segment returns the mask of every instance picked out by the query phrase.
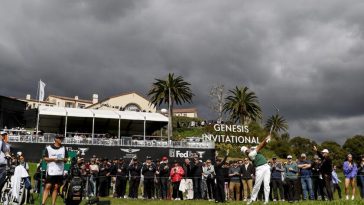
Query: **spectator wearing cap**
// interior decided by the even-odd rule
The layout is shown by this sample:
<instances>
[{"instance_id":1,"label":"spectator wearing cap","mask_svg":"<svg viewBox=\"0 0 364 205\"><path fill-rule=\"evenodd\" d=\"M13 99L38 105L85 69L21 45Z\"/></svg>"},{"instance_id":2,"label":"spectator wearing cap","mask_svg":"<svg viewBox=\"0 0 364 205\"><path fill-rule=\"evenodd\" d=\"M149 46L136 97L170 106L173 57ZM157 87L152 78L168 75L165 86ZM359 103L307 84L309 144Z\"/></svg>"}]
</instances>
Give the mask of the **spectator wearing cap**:
<instances>
[{"instance_id":1,"label":"spectator wearing cap","mask_svg":"<svg viewBox=\"0 0 364 205\"><path fill-rule=\"evenodd\" d=\"M271 189L273 201L277 201L279 200L284 201L284 191L282 179L282 173L285 171L283 166L282 165L282 164L277 161L277 157L273 157L272 159L271 168L271 177L272 191ZM278 191L279 193L280 198L278 198Z\"/></svg>"},{"instance_id":2,"label":"spectator wearing cap","mask_svg":"<svg viewBox=\"0 0 364 205\"><path fill-rule=\"evenodd\" d=\"M211 163L211 160L206 160L205 165L203 168L202 178L206 181L207 190L208 194L208 198L209 200L213 200L214 199L215 187L214 178L215 180L215 171L214 167Z\"/></svg>"},{"instance_id":3,"label":"spectator wearing cap","mask_svg":"<svg viewBox=\"0 0 364 205\"><path fill-rule=\"evenodd\" d=\"M184 174L184 170L183 169L176 160L174 163L173 169L172 167L170 173L170 174L173 190L172 198L175 200L183 200L183 196L182 193L179 189L180 183L182 179Z\"/></svg>"},{"instance_id":4,"label":"spectator wearing cap","mask_svg":"<svg viewBox=\"0 0 364 205\"><path fill-rule=\"evenodd\" d=\"M322 161L320 172L321 175L323 179L323 185L327 192L327 197L329 201L333 200L332 185L332 161L329 155L329 151L327 149L323 149L320 153L318 150L316 146L314 146L313 149L321 159ZM324 197L321 198L324 200Z\"/></svg>"},{"instance_id":5,"label":"spectator wearing cap","mask_svg":"<svg viewBox=\"0 0 364 205\"><path fill-rule=\"evenodd\" d=\"M163 199L167 199L168 187L168 180L170 173L170 168L168 164L168 158L165 156L163 156L159 168L160 185L161 189L161 198Z\"/></svg>"},{"instance_id":6,"label":"spectator wearing cap","mask_svg":"<svg viewBox=\"0 0 364 205\"><path fill-rule=\"evenodd\" d=\"M288 154L287 159L288 161L286 165L285 166L285 173L286 181L288 188L288 200L291 204L294 201L298 201L298 197L297 196L299 192L299 187L297 186L298 176L298 168L296 163L294 161L293 163L292 156Z\"/></svg>"},{"instance_id":7,"label":"spectator wearing cap","mask_svg":"<svg viewBox=\"0 0 364 205\"><path fill-rule=\"evenodd\" d=\"M320 171L321 169L321 161L318 155L314 155L314 160L311 165L312 177L312 186L314 195L314 199L317 200L323 196L324 195L323 188L323 180L322 180Z\"/></svg>"},{"instance_id":8,"label":"spectator wearing cap","mask_svg":"<svg viewBox=\"0 0 364 205\"><path fill-rule=\"evenodd\" d=\"M362 199L364 199L364 155L361 156L361 161L358 166L358 184L360 188L360 194Z\"/></svg>"},{"instance_id":9,"label":"spectator wearing cap","mask_svg":"<svg viewBox=\"0 0 364 205\"><path fill-rule=\"evenodd\" d=\"M249 199L250 199L253 187L252 185L253 183L253 179L255 171L255 169L253 165L250 161L249 158L245 157L244 160L244 164L240 167L241 169L242 177L242 181L243 187L244 201L246 201Z\"/></svg>"},{"instance_id":10,"label":"spectator wearing cap","mask_svg":"<svg viewBox=\"0 0 364 205\"><path fill-rule=\"evenodd\" d=\"M349 198L349 185L351 186L352 190L352 195L351 199L354 200L355 196L355 189L356 185L355 183L355 179L357 175L357 171L358 171L357 165L353 160L353 156L350 154L347 155L347 159L343 164L343 170L345 177L345 188L346 200L350 199Z\"/></svg>"},{"instance_id":11,"label":"spectator wearing cap","mask_svg":"<svg viewBox=\"0 0 364 205\"><path fill-rule=\"evenodd\" d=\"M152 199L153 196L152 192L154 188L154 179L156 170L156 166L152 161L151 157L149 156L147 156L146 160L142 167L142 173L144 177L144 197L148 199Z\"/></svg>"},{"instance_id":12,"label":"spectator wearing cap","mask_svg":"<svg viewBox=\"0 0 364 205\"><path fill-rule=\"evenodd\" d=\"M300 160L298 162L299 174L302 188L303 196L303 200L307 200L309 197L310 201L314 199L314 195L312 187L312 183L311 176L312 176L311 167L312 162L311 161L307 159L307 157L305 153L302 153L301 156Z\"/></svg>"},{"instance_id":13,"label":"spectator wearing cap","mask_svg":"<svg viewBox=\"0 0 364 205\"><path fill-rule=\"evenodd\" d=\"M65 137L61 135L57 135L54 139L54 144L47 146L45 150L44 159L47 164L47 173L46 182L45 188L43 194L42 204L45 204L49 195L49 193L52 189L53 191L51 195L52 197L52 204L56 204L56 199L58 195L58 191L60 187L63 183L64 165L65 162L67 162L68 158L67 152L65 147L61 145L64 138Z\"/></svg>"},{"instance_id":14,"label":"spectator wearing cap","mask_svg":"<svg viewBox=\"0 0 364 205\"><path fill-rule=\"evenodd\" d=\"M141 170L142 166L141 165L138 161L137 157L133 157L133 158L130 162L128 169L130 175L129 188L129 198L137 199L138 197L138 190L141 178Z\"/></svg>"}]
</instances>

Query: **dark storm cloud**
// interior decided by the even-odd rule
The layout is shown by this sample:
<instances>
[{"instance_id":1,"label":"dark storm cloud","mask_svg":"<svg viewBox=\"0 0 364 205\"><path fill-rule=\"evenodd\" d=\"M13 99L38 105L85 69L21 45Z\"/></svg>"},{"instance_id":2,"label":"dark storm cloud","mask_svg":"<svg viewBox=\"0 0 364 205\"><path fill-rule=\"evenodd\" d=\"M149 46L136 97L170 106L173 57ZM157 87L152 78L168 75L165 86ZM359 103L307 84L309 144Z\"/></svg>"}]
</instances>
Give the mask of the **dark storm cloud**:
<instances>
[{"instance_id":1,"label":"dark storm cloud","mask_svg":"<svg viewBox=\"0 0 364 205\"><path fill-rule=\"evenodd\" d=\"M28 1L24 2L8 1L0 8L0 66L2 77L9 80L0 82L0 94L22 97L28 92L34 96L36 92L36 81L41 79L47 83L46 92L52 94L90 98L93 93L98 93L101 98L122 92L135 90L145 94L155 78L161 78L172 72L182 76L191 83L195 96L192 102L199 108L201 117L212 118L216 116L208 109L209 100L208 91L214 85L221 83L230 89L236 86L246 85L258 94L266 117L274 112L272 104L277 105L290 124L291 135L312 136L321 141L333 137L341 138L362 132L356 125L364 123L364 107L362 103L364 99L363 63L364 47L363 35L364 27L364 4L360 1L305 1L166 1L159 0L149 1L93 1L80 0L76 1Z\"/></svg>"}]
</instances>

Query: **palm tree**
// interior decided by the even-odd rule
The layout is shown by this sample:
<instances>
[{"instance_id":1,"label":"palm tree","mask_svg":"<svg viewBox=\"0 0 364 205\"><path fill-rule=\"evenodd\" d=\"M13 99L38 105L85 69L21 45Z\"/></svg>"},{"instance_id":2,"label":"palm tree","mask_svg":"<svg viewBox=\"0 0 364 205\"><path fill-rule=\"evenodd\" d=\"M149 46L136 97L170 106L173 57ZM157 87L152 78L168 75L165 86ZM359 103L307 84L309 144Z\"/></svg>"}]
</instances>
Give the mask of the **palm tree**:
<instances>
[{"instance_id":1,"label":"palm tree","mask_svg":"<svg viewBox=\"0 0 364 205\"><path fill-rule=\"evenodd\" d=\"M173 73L169 73L166 79L155 79L156 82L152 83L152 88L149 90L148 95L150 98L151 103L155 105L155 106L159 106L164 103L168 105L168 114L169 118L168 129L168 137L170 137L172 133L172 122L173 110L174 104L180 105L183 103L191 103L192 101L193 94L190 88L191 84L185 81L182 76L175 77Z\"/></svg>"},{"instance_id":2,"label":"palm tree","mask_svg":"<svg viewBox=\"0 0 364 205\"><path fill-rule=\"evenodd\" d=\"M229 113L231 115L231 119L235 122L239 122L244 125L247 121L247 120L251 120L256 121L256 120L261 118L261 110L258 99L254 92L250 91L249 92L249 88L245 86L241 87L236 86L234 90L229 90L228 96L225 98L224 111L225 112Z\"/></svg>"},{"instance_id":3,"label":"palm tree","mask_svg":"<svg viewBox=\"0 0 364 205\"><path fill-rule=\"evenodd\" d=\"M272 128L272 132L276 132L277 133L281 131L287 131L288 129L288 124L286 120L281 116L277 113L278 114L273 115L270 117L268 119L265 125L265 127L268 131L269 130Z\"/></svg>"}]
</instances>

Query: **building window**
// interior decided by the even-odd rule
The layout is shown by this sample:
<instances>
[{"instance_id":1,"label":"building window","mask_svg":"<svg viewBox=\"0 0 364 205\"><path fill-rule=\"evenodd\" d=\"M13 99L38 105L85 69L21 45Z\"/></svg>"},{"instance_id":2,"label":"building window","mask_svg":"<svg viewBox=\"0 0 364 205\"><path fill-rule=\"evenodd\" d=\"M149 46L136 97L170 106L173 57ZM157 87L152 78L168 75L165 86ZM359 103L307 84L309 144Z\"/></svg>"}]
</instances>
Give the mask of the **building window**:
<instances>
[{"instance_id":1,"label":"building window","mask_svg":"<svg viewBox=\"0 0 364 205\"><path fill-rule=\"evenodd\" d=\"M79 103L78 106L78 108L85 108L86 107L85 104L83 104Z\"/></svg>"},{"instance_id":2,"label":"building window","mask_svg":"<svg viewBox=\"0 0 364 205\"><path fill-rule=\"evenodd\" d=\"M74 107L74 103L70 102L65 102L65 107L72 108Z\"/></svg>"},{"instance_id":3,"label":"building window","mask_svg":"<svg viewBox=\"0 0 364 205\"><path fill-rule=\"evenodd\" d=\"M140 106L134 103L130 103L126 105L125 108L126 111L140 111L141 110Z\"/></svg>"},{"instance_id":4,"label":"building window","mask_svg":"<svg viewBox=\"0 0 364 205\"><path fill-rule=\"evenodd\" d=\"M185 113L182 115L185 117L187 117L187 114Z\"/></svg>"}]
</instances>

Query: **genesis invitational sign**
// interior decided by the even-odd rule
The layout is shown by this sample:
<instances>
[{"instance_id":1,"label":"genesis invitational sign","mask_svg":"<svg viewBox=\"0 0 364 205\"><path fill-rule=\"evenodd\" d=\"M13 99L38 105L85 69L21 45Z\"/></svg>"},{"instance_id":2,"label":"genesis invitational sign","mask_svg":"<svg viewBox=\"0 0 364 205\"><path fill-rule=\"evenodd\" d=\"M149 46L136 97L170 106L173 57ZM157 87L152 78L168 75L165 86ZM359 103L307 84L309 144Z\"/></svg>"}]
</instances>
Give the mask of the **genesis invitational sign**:
<instances>
[{"instance_id":1,"label":"genesis invitational sign","mask_svg":"<svg viewBox=\"0 0 364 205\"><path fill-rule=\"evenodd\" d=\"M259 138L257 137L252 136L248 136L249 132L249 130L248 126L238 125L215 124L213 127L215 132L219 134L203 134L202 137L205 140L213 141L219 143L223 143L242 144L259 144Z\"/></svg>"}]
</instances>

